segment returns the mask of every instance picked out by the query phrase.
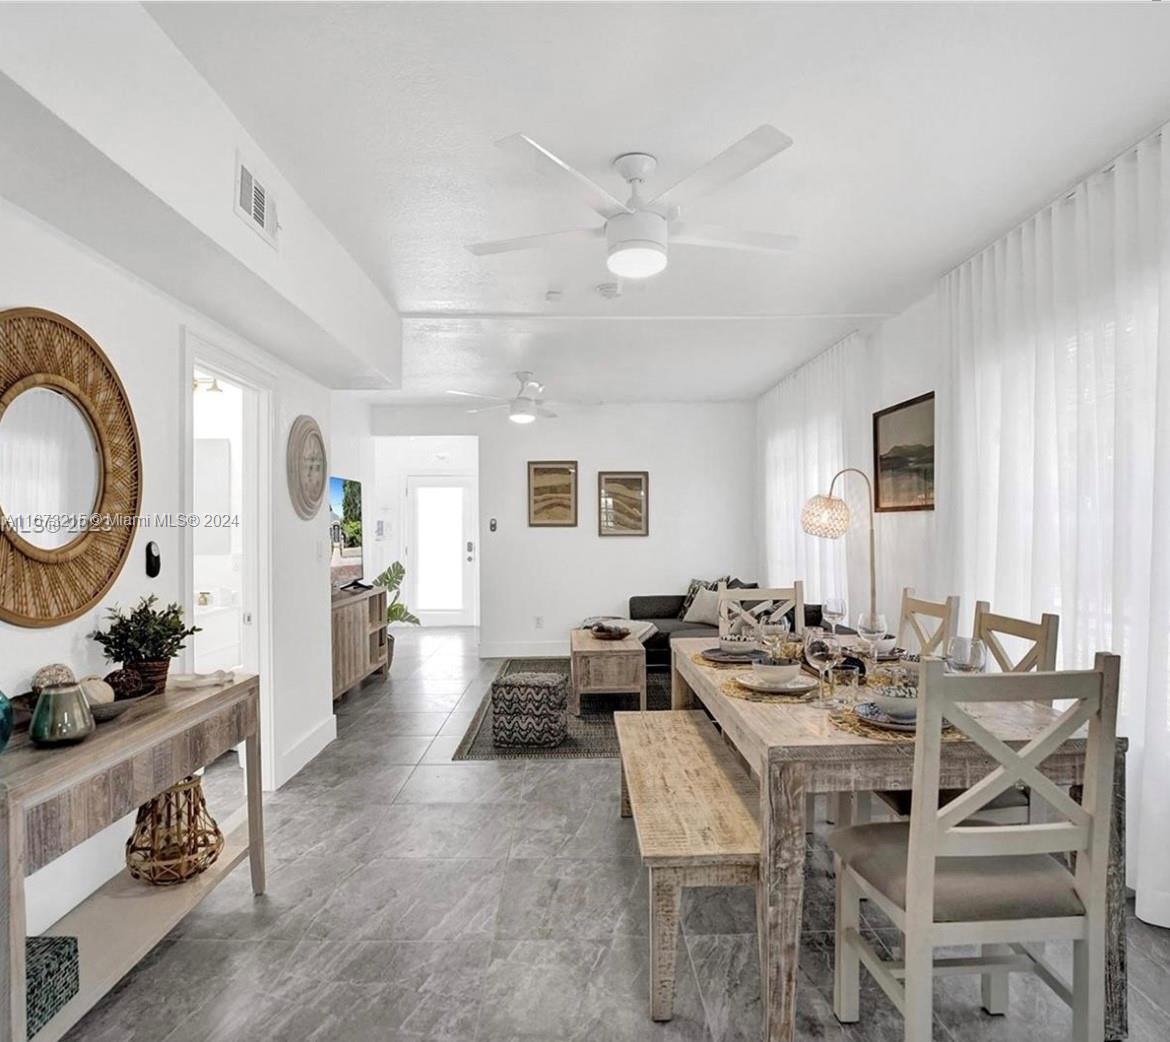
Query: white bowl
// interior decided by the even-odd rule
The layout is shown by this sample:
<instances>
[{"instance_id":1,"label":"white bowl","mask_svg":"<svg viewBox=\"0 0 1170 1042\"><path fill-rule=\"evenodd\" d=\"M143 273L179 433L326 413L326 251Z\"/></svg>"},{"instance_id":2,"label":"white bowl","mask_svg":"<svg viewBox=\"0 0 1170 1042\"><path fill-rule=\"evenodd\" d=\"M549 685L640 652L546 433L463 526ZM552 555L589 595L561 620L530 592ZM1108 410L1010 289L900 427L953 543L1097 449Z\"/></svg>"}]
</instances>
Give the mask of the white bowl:
<instances>
[{"instance_id":1,"label":"white bowl","mask_svg":"<svg viewBox=\"0 0 1170 1042\"><path fill-rule=\"evenodd\" d=\"M917 689L912 687L877 687L872 689L866 688L865 697L876 704L880 710L893 720L900 723L915 722L917 713Z\"/></svg>"},{"instance_id":2,"label":"white bowl","mask_svg":"<svg viewBox=\"0 0 1170 1042\"><path fill-rule=\"evenodd\" d=\"M893 651L896 645L896 636L892 635L888 635L879 639L875 643L878 654L888 654Z\"/></svg>"},{"instance_id":3,"label":"white bowl","mask_svg":"<svg viewBox=\"0 0 1170 1042\"><path fill-rule=\"evenodd\" d=\"M720 650L733 654L740 654L747 655L757 650L757 645L756 640L740 638L720 638L719 644Z\"/></svg>"},{"instance_id":4,"label":"white bowl","mask_svg":"<svg viewBox=\"0 0 1170 1042\"><path fill-rule=\"evenodd\" d=\"M753 666L754 674L769 683L786 683L796 678L801 673L801 663L797 662L785 664L777 664L762 662L756 662Z\"/></svg>"}]
</instances>

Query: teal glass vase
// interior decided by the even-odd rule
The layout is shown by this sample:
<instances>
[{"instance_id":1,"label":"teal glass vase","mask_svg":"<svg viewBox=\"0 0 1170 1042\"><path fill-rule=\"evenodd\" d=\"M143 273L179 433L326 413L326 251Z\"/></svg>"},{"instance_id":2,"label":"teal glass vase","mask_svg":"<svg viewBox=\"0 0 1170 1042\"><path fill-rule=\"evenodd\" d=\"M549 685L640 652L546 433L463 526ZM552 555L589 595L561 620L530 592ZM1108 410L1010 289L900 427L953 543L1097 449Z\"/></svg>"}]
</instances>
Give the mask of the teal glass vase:
<instances>
[{"instance_id":1,"label":"teal glass vase","mask_svg":"<svg viewBox=\"0 0 1170 1042\"><path fill-rule=\"evenodd\" d=\"M9 700L1 690L0 692L0 752L2 752L11 736L13 728L13 710Z\"/></svg>"},{"instance_id":2,"label":"teal glass vase","mask_svg":"<svg viewBox=\"0 0 1170 1042\"><path fill-rule=\"evenodd\" d=\"M34 710L29 730L31 742L39 746L52 746L73 744L84 740L95 728L95 722L83 691L77 682L46 686L42 689Z\"/></svg>"}]
</instances>

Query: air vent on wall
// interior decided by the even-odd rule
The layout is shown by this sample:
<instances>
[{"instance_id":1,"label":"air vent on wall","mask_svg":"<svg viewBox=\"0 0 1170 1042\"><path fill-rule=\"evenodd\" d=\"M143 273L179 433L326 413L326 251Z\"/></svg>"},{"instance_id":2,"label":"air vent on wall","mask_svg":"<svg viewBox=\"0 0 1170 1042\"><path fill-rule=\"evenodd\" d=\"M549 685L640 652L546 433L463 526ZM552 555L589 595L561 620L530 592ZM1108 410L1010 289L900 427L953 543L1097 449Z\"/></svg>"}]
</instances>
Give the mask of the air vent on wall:
<instances>
[{"instance_id":1,"label":"air vent on wall","mask_svg":"<svg viewBox=\"0 0 1170 1042\"><path fill-rule=\"evenodd\" d=\"M264 184L259 181L249 167L237 157L235 208L237 215L275 248L278 228L276 205Z\"/></svg>"}]
</instances>

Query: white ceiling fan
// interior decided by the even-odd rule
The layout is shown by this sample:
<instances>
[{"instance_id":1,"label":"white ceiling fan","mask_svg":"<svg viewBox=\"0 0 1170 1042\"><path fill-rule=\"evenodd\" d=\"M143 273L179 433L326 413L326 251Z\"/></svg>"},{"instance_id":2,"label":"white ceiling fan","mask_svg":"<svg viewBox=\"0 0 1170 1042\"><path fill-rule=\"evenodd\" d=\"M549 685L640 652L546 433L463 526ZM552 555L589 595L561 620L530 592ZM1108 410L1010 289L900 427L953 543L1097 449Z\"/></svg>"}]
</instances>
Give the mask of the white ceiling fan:
<instances>
[{"instance_id":1,"label":"white ceiling fan","mask_svg":"<svg viewBox=\"0 0 1170 1042\"><path fill-rule=\"evenodd\" d=\"M449 394L496 403L467 410L471 414L504 409L508 409L508 417L511 421L522 424L532 423L537 417L548 418L556 418L557 414L545 406L543 398L544 385L534 379L534 374L530 371L519 371L514 374L520 384L519 392L511 399L457 390L448 390Z\"/></svg>"},{"instance_id":2,"label":"white ceiling fan","mask_svg":"<svg viewBox=\"0 0 1170 1042\"><path fill-rule=\"evenodd\" d=\"M626 153L614 158L612 165L630 186L630 198L624 203L526 135L516 133L496 143L507 152L535 160L545 169L555 171L581 195L589 206L606 219L604 225L467 245L472 254L484 255L542 247L554 243L607 240L607 268L615 275L631 279L645 278L662 272L668 264L668 243L765 252L785 252L794 249L798 241L792 236L739 230L690 222L680 218L686 205L740 177L789 147L793 140L771 125L763 124L672 187L647 200L642 197L642 186L658 166L655 156L644 153Z\"/></svg>"}]
</instances>

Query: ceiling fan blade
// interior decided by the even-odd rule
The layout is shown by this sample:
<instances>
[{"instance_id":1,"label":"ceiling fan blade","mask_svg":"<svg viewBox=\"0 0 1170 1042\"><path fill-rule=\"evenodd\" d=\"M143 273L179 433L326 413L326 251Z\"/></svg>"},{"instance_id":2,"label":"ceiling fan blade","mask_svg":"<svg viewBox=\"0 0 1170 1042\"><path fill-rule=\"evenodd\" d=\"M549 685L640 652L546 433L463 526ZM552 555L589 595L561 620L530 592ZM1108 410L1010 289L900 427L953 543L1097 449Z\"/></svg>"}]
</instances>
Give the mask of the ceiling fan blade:
<instances>
[{"instance_id":1,"label":"ceiling fan blade","mask_svg":"<svg viewBox=\"0 0 1170 1042\"><path fill-rule=\"evenodd\" d=\"M765 124L753 131L651 201L650 205L664 205L670 208L682 207L694 200L740 177L792 145L792 139L771 125Z\"/></svg>"},{"instance_id":2,"label":"ceiling fan blade","mask_svg":"<svg viewBox=\"0 0 1170 1042\"><path fill-rule=\"evenodd\" d=\"M475 414L509 408L512 402L504 402L499 404L465 410L469 414Z\"/></svg>"},{"instance_id":3,"label":"ceiling fan blade","mask_svg":"<svg viewBox=\"0 0 1170 1042\"><path fill-rule=\"evenodd\" d=\"M466 248L472 253L479 256L538 248L562 243L585 242L604 237L605 231L603 226L598 228L580 228L508 239L469 244Z\"/></svg>"},{"instance_id":4,"label":"ceiling fan blade","mask_svg":"<svg viewBox=\"0 0 1170 1042\"><path fill-rule=\"evenodd\" d=\"M557 171L563 179L569 179L590 207L607 219L619 213L631 212L627 206L589 178L525 135L517 132L496 142L497 146L511 154L531 162L535 159L544 169Z\"/></svg>"},{"instance_id":5,"label":"ceiling fan blade","mask_svg":"<svg viewBox=\"0 0 1170 1042\"><path fill-rule=\"evenodd\" d=\"M487 400L497 402L507 403L511 400L509 399L493 395L487 395L459 390L448 390L447 393L453 395Z\"/></svg>"},{"instance_id":6,"label":"ceiling fan blade","mask_svg":"<svg viewBox=\"0 0 1170 1042\"><path fill-rule=\"evenodd\" d=\"M536 408L537 415L546 418L557 418L558 414L545 406L539 404Z\"/></svg>"},{"instance_id":7,"label":"ceiling fan blade","mask_svg":"<svg viewBox=\"0 0 1170 1042\"><path fill-rule=\"evenodd\" d=\"M696 224L689 222L678 222L670 226L669 237L671 244L690 245L771 253L790 252L799 246L799 239L795 236L743 231L714 225Z\"/></svg>"}]
</instances>

